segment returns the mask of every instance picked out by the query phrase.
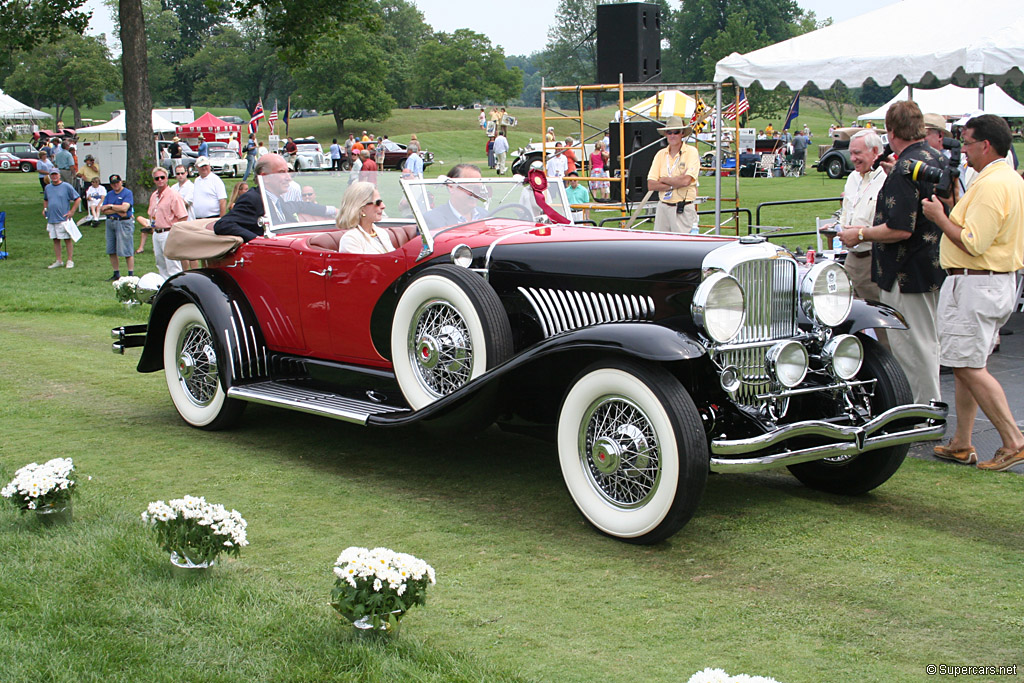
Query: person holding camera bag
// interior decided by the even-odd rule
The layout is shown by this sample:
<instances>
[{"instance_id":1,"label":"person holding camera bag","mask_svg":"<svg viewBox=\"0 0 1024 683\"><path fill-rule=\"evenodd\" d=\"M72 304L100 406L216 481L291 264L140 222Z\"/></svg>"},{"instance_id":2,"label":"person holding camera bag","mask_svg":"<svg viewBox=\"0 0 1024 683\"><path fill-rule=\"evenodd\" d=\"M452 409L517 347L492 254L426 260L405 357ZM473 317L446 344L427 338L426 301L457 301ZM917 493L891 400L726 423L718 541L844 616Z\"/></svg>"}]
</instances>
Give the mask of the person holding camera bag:
<instances>
[{"instance_id":1,"label":"person holding camera bag","mask_svg":"<svg viewBox=\"0 0 1024 683\"><path fill-rule=\"evenodd\" d=\"M1016 298L1015 271L1024 267L1024 181L1005 160L1012 138L1008 125L998 116L982 115L970 119L963 130L962 149L968 163L978 174L948 217L937 197L923 200L923 211L941 228L940 260L948 275L941 288L938 309L941 364L954 369L957 428L949 443L934 448L935 456L969 465L978 462L977 453L971 443L974 421L979 406L998 431L1003 443L991 459L978 463L980 470L1003 471L1024 462L1024 436L1013 417L1002 386L987 370L987 360L996 343L999 330L1008 321Z\"/></svg>"},{"instance_id":2,"label":"person holding camera bag","mask_svg":"<svg viewBox=\"0 0 1024 683\"><path fill-rule=\"evenodd\" d=\"M921 110L914 101L902 101L891 105L886 114L886 126L890 148L899 156L877 198L874 225L840 232L841 243L850 248L868 241L872 244L872 280L879 285L881 302L898 310L906 319L909 330L887 330L888 340L892 351L904 370L914 395L914 402L927 404L931 400L941 400L939 380L939 347L936 320L939 290L946 275L939 262L939 240L942 234L938 226L923 213L921 200L935 193L935 183L922 179L921 167L945 168L948 175L948 162L925 142L925 126Z\"/></svg>"}]
</instances>

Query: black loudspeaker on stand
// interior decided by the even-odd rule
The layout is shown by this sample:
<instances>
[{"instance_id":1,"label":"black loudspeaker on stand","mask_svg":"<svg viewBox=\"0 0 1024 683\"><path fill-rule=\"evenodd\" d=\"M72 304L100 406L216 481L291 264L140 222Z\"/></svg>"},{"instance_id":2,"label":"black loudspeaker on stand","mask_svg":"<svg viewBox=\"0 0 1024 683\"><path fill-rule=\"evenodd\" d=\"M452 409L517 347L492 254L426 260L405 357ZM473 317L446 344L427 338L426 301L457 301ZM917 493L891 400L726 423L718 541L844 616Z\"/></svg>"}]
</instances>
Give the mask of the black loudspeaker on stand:
<instances>
[{"instance_id":1,"label":"black loudspeaker on stand","mask_svg":"<svg viewBox=\"0 0 1024 683\"><path fill-rule=\"evenodd\" d=\"M596 9L597 47L597 77L599 83L608 84L618 83L620 72L624 83L646 83L661 82L660 56L661 52L660 7L651 3L626 3L622 4L600 4Z\"/></svg>"},{"instance_id":2,"label":"black loudspeaker on stand","mask_svg":"<svg viewBox=\"0 0 1024 683\"><path fill-rule=\"evenodd\" d=\"M626 199L631 202L641 201L647 191L647 178L654 156L664 145L664 141L658 129L663 125L659 122L645 121L624 123L624 147L626 158ZM610 148L609 153L609 161L606 170L611 178L610 188L612 201L622 201L620 186L614 175L619 171L619 124L612 121L609 125ZM629 156L632 152L648 147L634 156Z\"/></svg>"}]
</instances>

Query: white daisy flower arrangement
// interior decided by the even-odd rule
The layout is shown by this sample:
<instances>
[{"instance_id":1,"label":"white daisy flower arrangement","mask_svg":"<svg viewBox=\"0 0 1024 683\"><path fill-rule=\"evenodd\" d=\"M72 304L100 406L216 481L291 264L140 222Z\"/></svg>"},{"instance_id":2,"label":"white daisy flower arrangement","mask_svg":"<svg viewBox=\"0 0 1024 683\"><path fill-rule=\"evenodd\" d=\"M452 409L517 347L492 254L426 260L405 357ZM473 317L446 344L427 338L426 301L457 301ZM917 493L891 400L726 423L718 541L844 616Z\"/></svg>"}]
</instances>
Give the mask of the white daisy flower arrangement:
<instances>
[{"instance_id":1,"label":"white daisy flower arrangement","mask_svg":"<svg viewBox=\"0 0 1024 683\"><path fill-rule=\"evenodd\" d=\"M718 668L706 668L703 670L695 673L688 679L687 683L780 683L775 679L770 677L752 676L745 674L740 674L732 676L723 670Z\"/></svg>"},{"instance_id":2,"label":"white daisy flower arrangement","mask_svg":"<svg viewBox=\"0 0 1024 683\"><path fill-rule=\"evenodd\" d=\"M406 553L398 553L383 547L371 549L359 547L349 547L344 550L335 562L333 570L336 577L335 586L332 591L331 605L343 616L354 622L364 619L371 620L373 629L396 627L398 621L411 606L425 604L427 587L436 583L434 569L424 561Z\"/></svg>"},{"instance_id":3,"label":"white daisy flower arrangement","mask_svg":"<svg viewBox=\"0 0 1024 683\"><path fill-rule=\"evenodd\" d=\"M118 301L127 305L131 305L140 303L137 298L137 292L136 288L140 278L136 276L123 276L112 282L112 284Z\"/></svg>"},{"instance_id":4,"label":"white daisy flower arrangement","mask_svg":"<svg viewBox=\"0 0 1024 683\"><path fill-rule=\"evenodd\" d=\"M166 551L186 558L196 564L213 562L219 554L223 552L237 557L241 548L247 546L247 522L236 509L228 511L223 505L208 503L204 497L186 496L166 502L159 500L149 504L146 511L141 514L142 520L156 532L159 545Z\"/></svg>"},{"instance_id":5,"label":"white daisy flower arrangement","mask_svg":"<svg viewBox=\"0 0 1024 683\"><path fill-rule=\"evenodd\" d=\"M54 458L41 465L33 462L17 470L13 479L0 490L1 495L23 511L51 508L58 509L66 506L76 492L77 479L74 472L73 458Z\"/></svg>"}]
</instances>

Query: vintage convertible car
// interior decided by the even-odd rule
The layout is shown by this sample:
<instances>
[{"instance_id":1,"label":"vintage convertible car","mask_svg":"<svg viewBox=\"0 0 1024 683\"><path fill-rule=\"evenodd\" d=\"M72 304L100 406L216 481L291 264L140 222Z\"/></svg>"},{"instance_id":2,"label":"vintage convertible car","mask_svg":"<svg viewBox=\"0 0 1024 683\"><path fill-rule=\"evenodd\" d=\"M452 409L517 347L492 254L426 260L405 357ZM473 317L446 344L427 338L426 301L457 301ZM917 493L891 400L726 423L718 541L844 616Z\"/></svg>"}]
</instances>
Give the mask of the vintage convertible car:
<instances>
[{"instance_id":1,"label":"vintage convertible car","mask_svg":"<svg viewBox=\"0 0 1024 683\"><path fill-rule=\"evenodd\" d=\"M807 268L785 249L756 236L732 238L595 228L560 222L568 204L561 182L524 184L521 178L400 181L382 173L380 191L389 216L377 229L388 229L396 250L374 255L339 253L340 233L330 221L296 211L286 224L264 219L265 234L193 270L172 276L153 295L149 324L115 328L114 352L143 345L138 371L164 373L173 404L187 423L206 430L233 426L249 401L381 428L428 420L450 432L454 422L479 428L497 421L502 428L554 439L567 490L584 517L604 534L635 543L655 543L677 532L695 512L710 472L745 472L785 466L806 485L827 491L857 495L881 485L898 469L912 443L942 434L947 410L944 404L914 405L905 375L891 355L866 333L872 328L905 328L894 309L853 299L850 281L841 265L828 261ZM346 179L311 174L298 183L313 186L321 199L341 197ZM449 204L473 205L473 220L460 224L449 218Z\"/></svg>"}]
</instances>

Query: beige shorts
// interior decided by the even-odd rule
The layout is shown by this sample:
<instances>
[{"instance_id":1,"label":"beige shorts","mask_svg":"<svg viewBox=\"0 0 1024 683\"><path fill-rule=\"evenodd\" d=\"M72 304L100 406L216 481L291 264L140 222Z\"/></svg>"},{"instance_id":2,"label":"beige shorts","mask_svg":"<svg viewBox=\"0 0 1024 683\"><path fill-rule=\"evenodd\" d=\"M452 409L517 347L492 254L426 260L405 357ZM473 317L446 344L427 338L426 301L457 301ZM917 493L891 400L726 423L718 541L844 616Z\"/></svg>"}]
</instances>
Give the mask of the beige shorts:
<instances>
[{"instance_id":1,"label":"beige shorts","mask_svg":"<svg viewBox=\"0 0 1024 683\"><path fill-rule=\"evenodd\" d=\"M63 221L59 223L47 223L47 229L50 239L71 239L71 235L66 228L66 222Z\"/></svg>"},{"instance_id":2,"label":"beige shorts","mask_svg":"<svg viewBox=\"0 0 1024 683\"><path fill-rule=\"evenodd\" d=\"M940 364L949 367L983 368L996 343L999 330L1008 320L1012 311L1015 293L1015 278L1013 272L984 275L948 275L941 288L937 312L940 349Z\"/></svg>"},{"instance_id":3,"label":"beige shorts","mask_svg":"<svg viewBox=\"0 0 1024 683\"><path fill-rule=\"evenodd\" d=\"M678 212L676 205L671 205L658 201L655 217L654 231L682 233L688 233L698 224L698 217L695 204L691 202L685 206L682 213Z\"/></svg>"}]
</instances>

